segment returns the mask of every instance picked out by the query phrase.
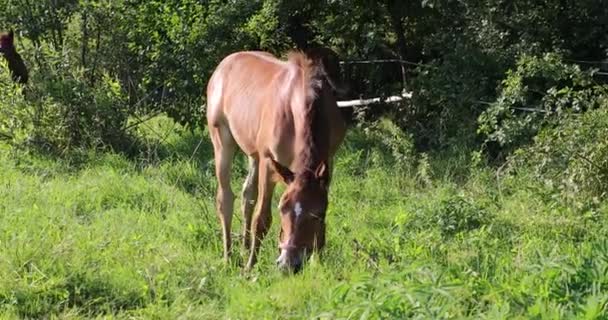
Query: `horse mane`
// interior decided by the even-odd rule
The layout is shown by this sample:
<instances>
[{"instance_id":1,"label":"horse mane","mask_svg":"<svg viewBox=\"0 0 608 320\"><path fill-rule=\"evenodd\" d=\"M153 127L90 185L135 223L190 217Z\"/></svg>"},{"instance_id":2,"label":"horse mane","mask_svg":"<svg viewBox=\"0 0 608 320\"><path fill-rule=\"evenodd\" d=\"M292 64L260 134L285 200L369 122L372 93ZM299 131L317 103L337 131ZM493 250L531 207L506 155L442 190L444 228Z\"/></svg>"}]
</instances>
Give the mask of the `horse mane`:
<instances>
[{"instance_id":1,"label":"horse mane","mask_svg":"<svg viewBox=\"0 0 608 320\"><path fill-rule=\"evenodd\" d=\"M299 82L294 89L299 89L304 91L304 103L302 111L303 123L303 127L295 129L300 144L298 152L300 156L296 166L296 181L298 175L302 178L308 177L316 168L316 167L326 155L329 144L325 141L327 137L327 128L323 123L324 121L322 109L322 91L325 84L325 75L322 64L317 60L313 60L302 51L293 51L288 54L288 62L292 67L296 67Z\"/></svg>"},{"instance_id":2,"label":"horse mane","mask_svg":"<svg viewBox=\"0 0 608 320\"><path fill-rule=\"evenodd\" d=\"M325 76L323 65L316 61L310 58L307 54L302 51L292 51L288 53L288 62L298 67L301 72L301 78L306 87L306 104L308 105L318 98L322 89Z\"/></svg>"}]
</instances>

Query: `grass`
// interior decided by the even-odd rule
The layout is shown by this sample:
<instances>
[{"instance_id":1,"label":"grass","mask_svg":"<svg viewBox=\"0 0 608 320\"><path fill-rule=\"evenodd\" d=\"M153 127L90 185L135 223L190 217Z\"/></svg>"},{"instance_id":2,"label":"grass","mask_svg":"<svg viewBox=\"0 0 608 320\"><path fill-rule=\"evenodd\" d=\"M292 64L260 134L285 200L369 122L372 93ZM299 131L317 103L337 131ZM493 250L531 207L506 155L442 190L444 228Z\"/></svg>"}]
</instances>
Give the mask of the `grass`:
<instances>
[{"instance_id":1,"label":"grass","mask_svg":"<svg viewBox=\"0 0 608 320\"><path fill-rule=\"evenodd\" d=\"M577 212L538 194L535 182L523 176L498 179L493 169L481 165L470 166L466 150L459 152L456 158L433 154L422 156L407 152L407 137L396 135L387 137L354 128L338 157L328 216L328 246L321 255L314 256L301 275L285 276L275 269L278 215L264 244L256 270L244 275L238 251L232 265L223 265L219 227L213 204L215 185L211 150L206 135L196 132L171 133L161 141L150 142L140 158L110 153L87 153L78 164L0 149L0 317L7 319L36 318L78 319L372 319L384 318L515 319L605 319L608 300L608 206L604 204L592 213ZM151 128L173 132L176 127L165 119L158 118L139 134L151 137ZM239 156L234 167L234 189L236 194L245 174L245 160ZM234 233L240 231L240 212L235 213Z\"/></svg>"}]
</instances>

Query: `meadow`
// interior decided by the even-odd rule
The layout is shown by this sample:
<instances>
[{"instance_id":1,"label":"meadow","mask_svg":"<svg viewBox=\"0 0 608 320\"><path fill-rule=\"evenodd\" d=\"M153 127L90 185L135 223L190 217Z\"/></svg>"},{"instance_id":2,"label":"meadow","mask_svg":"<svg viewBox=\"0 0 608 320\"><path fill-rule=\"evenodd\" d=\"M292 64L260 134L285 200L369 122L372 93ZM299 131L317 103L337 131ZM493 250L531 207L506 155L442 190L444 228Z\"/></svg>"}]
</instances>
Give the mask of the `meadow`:
<instances>
[{"instance_id":1,"label":"meadow","mask_svg":"<svg viewBox=\"0 0 608 320\"><path fill-rule=\"evenodd\" d=\"M328 214L328 245L322 253L312 257L301 274L285 276L276 269L278 218L275 213L272 231L263 244L260 261L250 274L242 271L244 253L238 251L242 239L237 239L232 265L223 264L220 231L214 208L215 182L211 148L206 132L185 130L167 118L159 117L145 124L138 133L145 138L145 148L134 154L85 151L70 161L2 147L0 155L0 319L405 319L606 319L608 272L608 206L601 203L585 213L564 205L542 192L536 180L524 174L508 175L475 157L474 150L451 149L427 154L415 153L407 136L388 123L363 128L351 128L337 158ZM246 173L244 158L240 155L235 163L233 185L236 194ZM240 232L240 212L236 211L233 233Z\"/></svg>"},{"instance_id":2,"label":"meadow","mask_svg":"<svg viewBox=\"0 0 608 320\"><path fill-rule=\"evenodd\" d=\"M500 1L458 0L370 1L200 0L99 1L93 0L0 1L0 277L0 319L608 319L608 22L607 1L522 0ZM295 48L322 62L327 80L349 90L335 93L338 101L378 101L401 93L408 98L396 103L380 102L345 110L352 127L336 158L327 219L327 245L296 275L283 275L276 266L279 219L275 209L282 187L275 191L273 228L263 243L258 263L251 272L243 272L246 254L241 248L240 192L247 160L239 154L233 168L233 189L236 195L233 229L235 244L231 262L224 264L219 222L215 212L215 180L212 148L204 125L207 102L203 91L220 60L237 51L260 50L285 58Z\"/></svg>"}]
</instances>

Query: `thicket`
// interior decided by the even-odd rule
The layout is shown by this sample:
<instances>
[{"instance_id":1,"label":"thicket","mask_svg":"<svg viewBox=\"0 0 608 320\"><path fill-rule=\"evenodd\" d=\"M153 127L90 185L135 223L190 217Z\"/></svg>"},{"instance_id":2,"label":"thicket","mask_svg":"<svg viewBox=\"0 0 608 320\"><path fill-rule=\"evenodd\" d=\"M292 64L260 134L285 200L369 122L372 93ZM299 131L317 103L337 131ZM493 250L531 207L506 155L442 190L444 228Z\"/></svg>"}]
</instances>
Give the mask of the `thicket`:
<instances>
[{"instance_id":1,"label":"thicket","mask_svg":"<svg viewBox=\"0 0 608 320\"><path fill-rule=\"evenodd\" d=\"M606 80L608 37L608 8L599 1L531 1L527 0L441 1L381 1L375 6L361 0L292 2L281 0L247 1L114 1L108 2L77 0L21 2L3 0L0 28L17 30L17 48L30 68L31 82L23 88L13 84L3 70L0 81L0 137L17 147L41 147L61 155L79 148L110 148L122 151L133 147L133 127L160 112L191 128L203 125L204 85L218 62L231 51L261 49L281 55L290 49L323 45L336 51L342 60L401 59L409 63L343 64L340 69L351 90L343 99L391 95L406 90L414 92L412 99L399 105L379 105L357 108L349 114L357 124L367 128L368 134L386 136L387 147L396 157L403 172L424 169L427 154L436 152L461 153L483 150L483 157L512 169L502 172L535 174L551 191L585 205L587 198L603 200L606 194L605 134L602 129L606 115ZM381 117L389 117L393 123L375 121ZM408 141L403 146L394 141Z\"/></svg>"}]
</instances>

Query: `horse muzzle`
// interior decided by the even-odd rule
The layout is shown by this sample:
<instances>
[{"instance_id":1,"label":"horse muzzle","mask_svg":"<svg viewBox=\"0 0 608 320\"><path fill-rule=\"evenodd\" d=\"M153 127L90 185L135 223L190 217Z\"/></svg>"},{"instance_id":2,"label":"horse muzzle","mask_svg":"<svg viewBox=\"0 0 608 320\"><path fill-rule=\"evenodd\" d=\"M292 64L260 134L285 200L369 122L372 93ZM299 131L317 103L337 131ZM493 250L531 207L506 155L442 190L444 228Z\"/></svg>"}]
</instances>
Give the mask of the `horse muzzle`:
<instances>
[{"instance_id":1,"label":"horse muzzle","mask_svg":"<svg viewBox=\"0 0 608 320\"><path fill-rule=\"evenodd\" d=\"M276 261L278 267L282 272L287 273L298 273L302 269L305 258L306 260L306 255L304 251L295 249L295 250L282 249L280 255Z\"/></svg>"}]
</instances>

